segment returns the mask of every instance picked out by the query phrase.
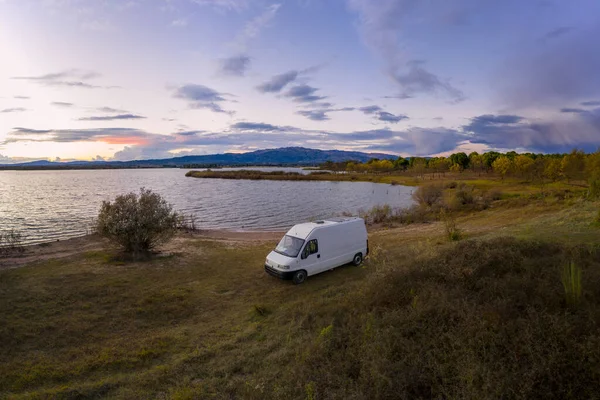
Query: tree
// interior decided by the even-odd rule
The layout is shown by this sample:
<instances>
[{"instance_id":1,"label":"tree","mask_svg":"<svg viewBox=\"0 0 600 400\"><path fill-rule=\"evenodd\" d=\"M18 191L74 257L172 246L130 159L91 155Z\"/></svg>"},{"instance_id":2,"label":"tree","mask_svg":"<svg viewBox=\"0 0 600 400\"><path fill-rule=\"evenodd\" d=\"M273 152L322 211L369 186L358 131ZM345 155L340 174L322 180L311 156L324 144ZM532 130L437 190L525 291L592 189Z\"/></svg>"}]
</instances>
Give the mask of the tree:
<instances>
[{"instance_id":1,"label":"tree","mask_svg":"<svg viewBox=\"0 0 600 400\"><path fill-rule=\"evenodd\" d=\"M469 155L469 162L473 172L477 172L476 171L480 172L483 170L484 164L483 156L475 152L474 152Z\"/></svg>"},{"instance_id":2,"label":"tree","mask_svg":"<svg viewBox=\"0 0 600 400\"><path fill-rule=\"evenodd\" d=\"M142 188L139 195L132 192L124 195L117 196L113 203L104 201L101 207L95 226L96 233L121 247L127 253L138 254L148 252L172 239L176 233L181 217L174 211L169 203L159 195L149 190Z\"/></svg>"},{"instance_id":3,"label":"tree","mask_svg":"<svg viewBox=\"0 0 600 400\"><path fill-rule=\"evenodd\" d=\"M497 152L491 151L483 154L482 158L483 158L484 167L489 171L491 169L494 162L501 154Z\"/></svg>"},{"instance_id":4,"label":"tree","mask_svg":"<svg viewBox=\"0 0 600 400\"><path fill-rule=\"evenodd\" d=\"M567 182L581 178L585 168L585 152L578 150L574 150L567 155L563 157L561 167L563 175L567 178Z\"/></svg>"},{"instance_id":5,"label":"tree","mask_svg":"<svg viewBox=\"0 0 600 400\"><path fill-rule=\"evenodd\" d=\"M461 152L450 155L450 159L452 163L452 164L456 164L459 165L461 170L467 169L469 165L469 157L464 152Z\"/></svg>"},{"instance_id":6,"label":"tree","mask_svg":"<svg viewBox=\"0 0 600 400\"><path fill-rule=\"evenodd\" d=\"M544 172L544 177L550 179L553 183L560 178L561 172L561 159L556 158L552 158L546 161Z\"/></svg>"},{"instance_id":7,"label":"tree","mask_svg":"<svg viewBox=\"0 0 600 400\"><path fill-rule=\"evenodd\" d=\"M516 171L523 177L528 176L534 164L534 160L528 156L524 155L517 155L514 159L514 166Z\"/></svg>"},{"instance_id":8,"label":"tree","mask_svg":"<svg viewBox=\"0 0 600 400\"><path fill-rule=\"evenodd\" d=\"M502 180L503 180L506 174L510 171L512 167L512 163L510 159L508 157L504 156L500 156L493 162L492 167L494 171L495 172L501 175Z\"/></svg>"},{"instance_id":9,"label":"tree","mask_svg":"<svg viewBox=\"0 0 600 400\"><path fill-rule=\"evenodd\" d=\"M409 164L409 160L400 156L399 158L394 161L394 168L400 170L400 169L405 171Z\"/></svg>"}]
</instances>

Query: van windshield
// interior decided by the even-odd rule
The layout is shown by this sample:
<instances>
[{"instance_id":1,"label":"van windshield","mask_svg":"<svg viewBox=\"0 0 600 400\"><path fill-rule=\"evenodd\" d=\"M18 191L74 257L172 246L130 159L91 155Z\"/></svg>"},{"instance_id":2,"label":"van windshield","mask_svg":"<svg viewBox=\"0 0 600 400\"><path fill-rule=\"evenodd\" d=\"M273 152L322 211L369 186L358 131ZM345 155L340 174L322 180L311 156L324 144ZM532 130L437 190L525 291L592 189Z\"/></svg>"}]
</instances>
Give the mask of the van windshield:
<instances>
[{"instance_id":1,"label":"van windshield","mask_svg":"<svg viewBox=\"0 0 600 400\"><path fill-rule=\"evenodd\" d=\"M275 250L276 252L289 257L293 258L297 257L304 243L304 240L289 235L285 235L281 240L277 246Z\"/></svg>"}]
</instances>

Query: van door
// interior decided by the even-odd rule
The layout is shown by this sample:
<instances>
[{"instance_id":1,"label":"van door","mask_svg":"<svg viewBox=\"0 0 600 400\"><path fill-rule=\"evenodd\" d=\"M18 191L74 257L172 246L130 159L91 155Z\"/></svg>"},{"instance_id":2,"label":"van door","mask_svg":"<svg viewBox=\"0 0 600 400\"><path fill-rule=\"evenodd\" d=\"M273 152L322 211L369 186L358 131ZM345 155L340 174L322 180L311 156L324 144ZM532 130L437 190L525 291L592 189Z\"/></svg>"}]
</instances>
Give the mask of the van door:
<instances>
[{"instance_id":1,"label":"van door","mask_svg":"<svg viewBox=\"0 0 600 400\"><path fill-rule=\"evenodd\" d=\"M318 241L317 239L312 239L306 243L304 248L301 253L301 264L302 268L306 270L308 275L312 275L321 272L322 261L321 256L319 252Z\"/></svg>"}]
</instances>

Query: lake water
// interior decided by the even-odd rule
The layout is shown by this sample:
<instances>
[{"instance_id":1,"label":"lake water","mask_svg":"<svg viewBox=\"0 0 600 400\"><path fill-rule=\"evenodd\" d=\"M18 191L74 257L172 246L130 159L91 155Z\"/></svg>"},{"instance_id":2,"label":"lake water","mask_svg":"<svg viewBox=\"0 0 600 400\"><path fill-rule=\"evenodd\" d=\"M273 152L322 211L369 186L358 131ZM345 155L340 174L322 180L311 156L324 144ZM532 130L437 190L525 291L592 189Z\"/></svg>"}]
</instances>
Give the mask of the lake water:
<instances>
[{"instance_id":1,"label":"lake water","mask_svg":"<svg viewBox=\"0 0 600 400\"><path fill-rule=\"evenodd\" d=\"M103 200L112 200L117 195L133 191L138 192L140 187L151 189L165 197L179 211L187 215L195 214L197 227L201 229L266 230L283 230L298 222L329 217L348 212L356 214L359 210L382 204L400 207L412 204L410 187L385 185L366 182L284 181L265 181L185 178L186 169L126 169L120 170L13 171L0 171L0 230L13 228L25 234L29 243L34 243L85 235L92 220L97 214ZM301 169L283 168L287 171L303 172ZM283 170L280 168L263 168L267 170Z\"/></svg>"}]
</instances>

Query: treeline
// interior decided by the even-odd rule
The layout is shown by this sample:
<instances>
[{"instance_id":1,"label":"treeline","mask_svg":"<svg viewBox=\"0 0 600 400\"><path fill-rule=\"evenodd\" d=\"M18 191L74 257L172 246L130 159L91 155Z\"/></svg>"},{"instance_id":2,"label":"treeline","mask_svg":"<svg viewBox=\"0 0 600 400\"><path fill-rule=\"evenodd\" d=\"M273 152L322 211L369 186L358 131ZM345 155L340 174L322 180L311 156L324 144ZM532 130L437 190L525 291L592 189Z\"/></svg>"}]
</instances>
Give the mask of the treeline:
<instances>
[{"instance_id":1,"label":"treeline","mask_svg":"<svg viewBox=\"0 0 600 400\"><path fill-rule=\"evenodd\" d=\"M508 152L502 153L492 151L481 154L474 152L467 154L463 152L455 153L447 157L413 157L407 158L399 157L395 160L385 159L372 159L365 163L353 161L339 162L325 162L320 168L338 172L342 171L364 173L391 173L395 171L406 172L422 178L428 175L433 178L437 176L443 177L447 172L461 173L467 171L479 174L496 174L503 179L508 176L539 182L564 180L568 182L587 181L594 193L600 193L600 151L589 154L579 150L574 150L567 154L544 154Z\"/></svg>"}]
</instances>

